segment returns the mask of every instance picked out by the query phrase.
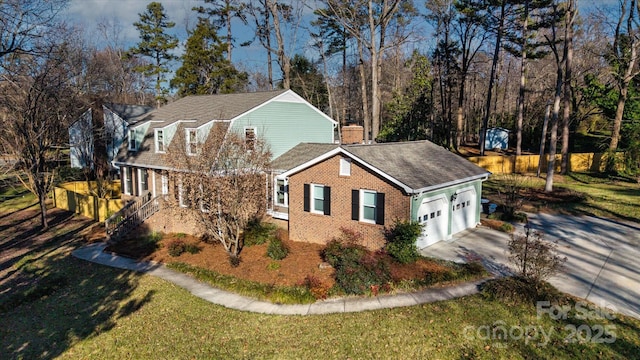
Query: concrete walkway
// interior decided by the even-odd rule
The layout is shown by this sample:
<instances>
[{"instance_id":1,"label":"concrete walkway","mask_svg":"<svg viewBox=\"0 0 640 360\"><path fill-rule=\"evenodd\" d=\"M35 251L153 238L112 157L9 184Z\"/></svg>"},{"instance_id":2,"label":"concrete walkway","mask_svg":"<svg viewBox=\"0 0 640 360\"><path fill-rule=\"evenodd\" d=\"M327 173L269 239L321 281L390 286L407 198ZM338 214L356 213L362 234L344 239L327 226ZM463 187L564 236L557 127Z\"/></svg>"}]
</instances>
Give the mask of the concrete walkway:
<instances>
[{"instance_id":1,"label":"concrete walkway","mask_svg":"<svg viewBox=\"0 0 640 360\"><path fill-rule=\"evenodd\" d=\"M214 288L185 274L171 270L161 264L142 262L104 252L105 243L95 243L73 251L75 257L102 265L149 274L171 282L185 289L194 295L212 303L236 310L266 314L285 315L307 315L356 312L410 306L452 299L477 293L479 284L485 280L470 282L443 288L432 288L419 292L394 295L386 295L374 297L333 299L324 301L318 301L312 304L282 305L261 301Z\"/></svg>"}]
</instances>

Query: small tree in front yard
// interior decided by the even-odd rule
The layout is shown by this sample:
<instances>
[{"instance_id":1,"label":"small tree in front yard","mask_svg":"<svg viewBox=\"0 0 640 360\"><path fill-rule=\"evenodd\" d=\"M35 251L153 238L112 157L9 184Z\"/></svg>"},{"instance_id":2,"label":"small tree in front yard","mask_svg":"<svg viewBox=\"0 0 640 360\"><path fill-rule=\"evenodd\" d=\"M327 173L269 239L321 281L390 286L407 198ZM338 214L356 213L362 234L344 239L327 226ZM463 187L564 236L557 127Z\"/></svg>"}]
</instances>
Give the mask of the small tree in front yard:
<instances>
[{"instance_id":1,"label":"small tree in front yard","mask_svg":"<svg viewBox=\"0 0 640 360\"><path fill-rule=\"evenodd\" d=\"M559 272L567 258L557 255L557 243L544 240L544 234L538 231L532 231L527 223L524 234L512 234L511 239L508 244L509 258L515 268L517 275L536 284Z\"/></svg>"},{"instance_id":2,"label":"small tree in front yard","mask_svg":"<svg viewBox=\"0 0 640 360\"><path fill-rule=\"evenodd\" d=\"M258 139L246 139L236 132L227 132L226 124L215 124L209 133L206 141L200 141L204 134L190 134L188 129L178 129L174 143L183 144L190 149L169 149L169 156L175 168L183 170L175 175L178 191L178 205L188 207L206 234L223 245L233 265L239 265L239 255L242 248L241 235L251 220L262 217L265 211L265 171L270 160L270 153L266 144ZM198 141L186 141L183 135L193 140L194 136Z\"/></svg>"}]
</instances>

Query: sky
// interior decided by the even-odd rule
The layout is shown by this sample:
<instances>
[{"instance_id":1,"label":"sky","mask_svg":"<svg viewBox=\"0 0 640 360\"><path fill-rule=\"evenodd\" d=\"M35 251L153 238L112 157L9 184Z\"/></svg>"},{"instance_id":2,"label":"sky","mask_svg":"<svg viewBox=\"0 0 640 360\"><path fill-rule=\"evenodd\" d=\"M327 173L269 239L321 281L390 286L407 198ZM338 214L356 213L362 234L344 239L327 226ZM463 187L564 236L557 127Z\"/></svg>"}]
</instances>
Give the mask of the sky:
<instances>
[{"instance_id":1,"label":"sky","mask_svg":"<svg viewBox=\"0 0 640 360\"><path fill-rule=\"evenodd\" d=\"M125 48L133 47L139 40L139 34L133 23L139 20L139 14L144 12L147 5L153 0L70 0L67 8L61 15L69 24L81 28L89 41L99 47L105 44L105 37L99 29L98 23L110 24L112 31L115 25L118 43ZM192 11L192 7L204 4L202 0L156 0L161 2L170 21L176 22L176 26L168 32L178 36L183 44L187 37L187 28L193 28L197 21L197 13ZM245 47L236 46L232 54L234 64L243 70L252 71L265 69L266 57L265 51L256 40L252 45ZM235 21L232 25L232 31L237 38L237 44L253 39L253 29L243 24L239 21ZM304 41L298 41L301 45L297 45L296 53L304 52ZM307 9L307 14L311 11Z\"/></svg>"},{"instance_id":2,"label":"sky","mask_svg":"<svg viewBox=\"0 0 640 360\"><path fill-rule=\"evenodd\" d=\"M139 14L145 11L146 7L151 0L69 0L69 7L61 14L67 22L82 29L88 40L99 47L105 43L105 38L99 30L98 23L115 25L117 37L111 36L111 41L118 40L118 45L128 48L133 46L139 41L139 33L132 24L139 20ZM170 21L174 21L177 25L171 32L184 42L187 36L187 28L194 26L197 20L197 14L190 9L204 3L200 0L157 0L163 4ZM233 60L236 67L246 71L264 71L266 60L265 51L257 41L247 47L235 47L233 54ZM577 0L582 11L590 11L596 7L607 6L615 6L619 0ZM238 43L253 39L253 29L236 21L232 30L238 39ZM299 30L297 34L300 39L294 49L288 49L290 53L302 53L311 58L318 58L304 45L305 39L299 37L307 31ZM306 9L306 19L307 23L312 18L311 11ZM425 0L415 0L416 5L423 5ZM287 0L287 2L296 2L296 0Z\"/></svg>"}]
</instances>

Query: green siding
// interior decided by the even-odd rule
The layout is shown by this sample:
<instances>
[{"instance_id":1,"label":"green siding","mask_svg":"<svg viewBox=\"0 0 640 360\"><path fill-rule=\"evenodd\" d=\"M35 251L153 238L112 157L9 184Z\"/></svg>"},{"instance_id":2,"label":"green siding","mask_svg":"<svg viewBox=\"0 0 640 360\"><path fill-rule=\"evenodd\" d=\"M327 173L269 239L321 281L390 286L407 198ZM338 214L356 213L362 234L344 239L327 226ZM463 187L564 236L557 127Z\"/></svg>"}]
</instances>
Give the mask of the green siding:
<instances>
[{"instance_id":1,"label":"green siding","mask_svg":"<svg viewBox=\"0 0 640 360\"><path fill-rule=\"evenodd\" d=\"M302 103L278 102L272 102L235 120L230 130L243 134L245 127L256 127L256 137L266 140L270 147L272 159L279 156L301 142L320 143L333 143L334 123L306 104Z\"/></svg>"},{"instance_id":2,"label":"green siding","mask_svg":"<svg viewBox=\"0 0 640 360\"><path fill-rule=\"evenodd\" d=\"M475 221L476 223L480 222L481 203L482 187L482 180L478 180L471 182L424 193L418 196L411 196L411 221L416 221L418 210L423 200L429 198L444 194L449 204L452 195L457 191L474 186L476 193L476 217ZM448 234L451 235L452 213L451 206L447 206L449 214Z\"/></svg>"},{"instance_id":3,"label":"green siding","mask_svg":"<svg viewBox=\"0 0 640 360\"><path fill-rule=\"evenodd\" d=\"M134 128L133 129L135 132L135 138L137 146L140 147L147 132L150 125L150 123L146 123L146 124L141 125Z\"/></svg>"}]
</instances>

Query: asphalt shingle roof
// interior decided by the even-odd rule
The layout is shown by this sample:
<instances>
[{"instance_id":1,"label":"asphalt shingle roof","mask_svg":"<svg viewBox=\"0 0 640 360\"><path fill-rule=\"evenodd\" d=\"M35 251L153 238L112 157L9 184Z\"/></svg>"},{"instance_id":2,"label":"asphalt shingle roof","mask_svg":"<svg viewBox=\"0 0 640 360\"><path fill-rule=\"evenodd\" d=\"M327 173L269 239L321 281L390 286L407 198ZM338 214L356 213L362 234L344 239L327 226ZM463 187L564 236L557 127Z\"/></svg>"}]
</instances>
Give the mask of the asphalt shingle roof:
<instances>
[{"instance_id":1,"label":"asphalt shingle roof","mask_svg":"<svg viewBox=\"0 0 640 360\"><path fill-rule=\"evenodd\" d=\"M275 91L212 95L204 95L188 96L166 105L149 113L140 119L142 121L163 121L162 127L181 120L196 120L197 127L212 120L230 120L260 105L285 92L287 90L277 90Z\"/></svg>"},{"instance_id":2,"label":"asphalt shingle roof","mask_svg":"<svg viewBox=\"0 0 640 360\"><path fill-rule=\"evenodd\" d=\"M137 118L147 113L153 109L152 107L140 105L131 105L110 103L104 105L106 107L115 113L121 118L131 124L137 121Z\"/></svg>"},{"instance_id":3,"label":"asphalt shingle roof","mask_svg":"<svg viewBox=\"0 0 640 360\"><path fill-rule=\"evenodd\" d=\"M182 120L195 121L190 123L188 127L198 127L214 120L230 120L282 94L288 90L277 90L261 92L212 95L204 95L188 96L135 118L137 127L147 122L154 121L148 128L136 152L128 151L126 141L120 149L114 161L118 163L135 164L139 166L148 166L162 168L170 167L168 164L166 154L155 152L154 135L154 129L168 126ZM216 125L228 128L229 123L216 123Z\"/></svg>"},{"instance_id":4,"label":"asphalt shingle roof","mask_svg":"<svg viewBox=\"0 0 640 360\"><path fill-rule=\"evenodd\" d=\"M309 144L305 143L300 144L273 161L271 166L275 170L290 170L309 162L339 147L347 153L352 155L364 162L368 166L377 169L413 190L437 187L443 184L454 183L471 178L476 178L489 175L488 171L449 151L429 141L385 143L366 145Z\"/></svg>"}]
</instances>

